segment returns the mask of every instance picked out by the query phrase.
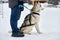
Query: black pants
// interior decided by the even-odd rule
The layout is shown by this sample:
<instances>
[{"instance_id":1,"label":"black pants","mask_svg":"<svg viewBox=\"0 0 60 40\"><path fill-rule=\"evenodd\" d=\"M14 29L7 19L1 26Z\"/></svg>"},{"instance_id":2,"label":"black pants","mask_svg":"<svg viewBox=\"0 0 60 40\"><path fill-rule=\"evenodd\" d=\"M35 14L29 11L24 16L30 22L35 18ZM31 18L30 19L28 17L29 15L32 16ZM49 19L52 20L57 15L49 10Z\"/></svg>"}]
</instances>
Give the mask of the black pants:
<instances>
[{"instance_id":1,"label":"black pants","mask_svg":"<svg viewBox=\"0 0 60 40\"><path fill-rule=\"evenodd\" d=\"M49 0L48 3L55 4L53 5L58 5L58 0Z\"/></svg>"}]
</instances>

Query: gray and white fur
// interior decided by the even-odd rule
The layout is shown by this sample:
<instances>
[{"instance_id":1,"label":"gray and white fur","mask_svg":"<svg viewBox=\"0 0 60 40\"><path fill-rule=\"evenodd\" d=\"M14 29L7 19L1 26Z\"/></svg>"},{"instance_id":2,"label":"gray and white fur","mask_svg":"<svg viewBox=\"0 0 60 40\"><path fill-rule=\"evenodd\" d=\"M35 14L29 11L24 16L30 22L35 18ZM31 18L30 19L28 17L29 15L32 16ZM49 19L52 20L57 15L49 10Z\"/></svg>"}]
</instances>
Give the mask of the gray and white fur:
<instances>
[{"instance_id":1,"label":"gray and white fur","mask_svg":"<svg viewBox=\"0 0 60 40\"><path fill-rule=\"evenodd\" d=\"M40 18L40 14L39 13L41 9L40 3L39 2L35 2L30 14L29 14L25 17L24 21L21 26L20 29L20 31L24 33L25 34L31 34L31 32L33 28L34 27L35 27L37 32L40 33L39 26L38 28L38 23Z\"/></svg>"}]
</instances>

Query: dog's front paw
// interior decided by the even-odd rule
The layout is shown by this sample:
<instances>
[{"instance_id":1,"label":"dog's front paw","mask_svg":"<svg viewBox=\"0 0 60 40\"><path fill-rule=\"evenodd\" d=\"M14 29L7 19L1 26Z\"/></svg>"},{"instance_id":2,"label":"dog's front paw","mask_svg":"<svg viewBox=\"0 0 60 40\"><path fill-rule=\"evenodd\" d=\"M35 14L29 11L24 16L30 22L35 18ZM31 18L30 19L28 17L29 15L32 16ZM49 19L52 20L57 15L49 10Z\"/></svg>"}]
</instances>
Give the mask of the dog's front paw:
<instances>
[{"instance_id":1,"label":"dog's front paw","mask_svg":"<svg viewBox=\"0 0 60 40\"><path fill-rule=\"evenodd\" d=\"M42 32L37 32L40 34L42 34Z\"/></svg>"}]
</instances>

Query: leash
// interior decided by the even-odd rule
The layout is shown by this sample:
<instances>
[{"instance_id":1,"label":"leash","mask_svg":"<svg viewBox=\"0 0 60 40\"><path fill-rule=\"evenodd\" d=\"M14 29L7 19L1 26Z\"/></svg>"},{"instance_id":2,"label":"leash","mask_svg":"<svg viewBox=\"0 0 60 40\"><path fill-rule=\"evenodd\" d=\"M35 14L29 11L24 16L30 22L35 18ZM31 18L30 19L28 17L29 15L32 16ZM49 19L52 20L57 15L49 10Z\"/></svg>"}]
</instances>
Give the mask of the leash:
<instances>
[{"instance_id":1,"label":"leash","mask_svg":"<svg viewBox=\"0 0 60 40\"><path fill-rule=\"evenodd\" d=\"M24 5L25 8L31 11L31 9L30 9Z\"/></svg>"}]
</instances>

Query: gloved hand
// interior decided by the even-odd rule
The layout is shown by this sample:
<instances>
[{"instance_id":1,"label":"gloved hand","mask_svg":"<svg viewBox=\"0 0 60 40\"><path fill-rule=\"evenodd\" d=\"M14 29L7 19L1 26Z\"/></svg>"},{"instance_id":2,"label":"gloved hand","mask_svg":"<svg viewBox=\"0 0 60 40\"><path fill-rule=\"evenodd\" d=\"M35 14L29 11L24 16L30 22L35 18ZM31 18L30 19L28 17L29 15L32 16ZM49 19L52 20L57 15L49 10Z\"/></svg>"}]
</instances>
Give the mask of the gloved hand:
<instances>
[{"instance_id":1,"label":"gloved hand","mask_svg":"<svg viewBox=\"0 0 60 40\"><path fill-rule=\"evenodd\" d=\"M20 11L23 11L24 9L23 1L19 1L18 3L18 7Z\"/></svg>"}]
</instances>

